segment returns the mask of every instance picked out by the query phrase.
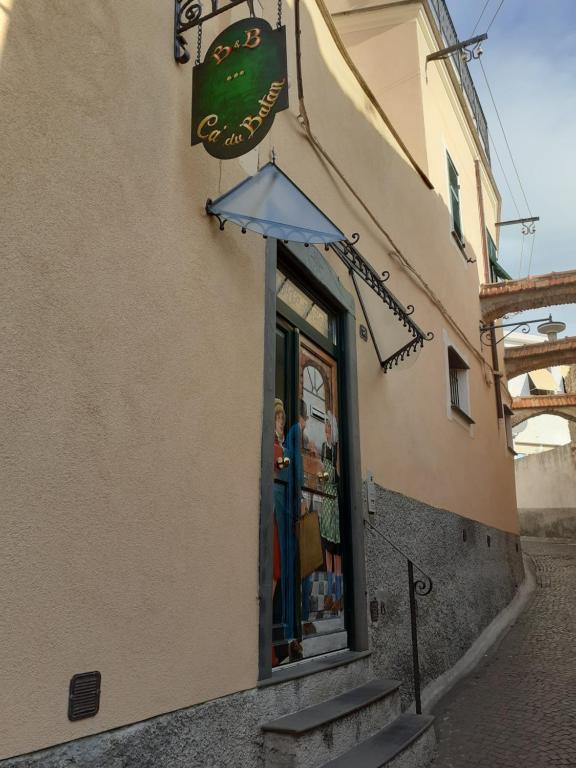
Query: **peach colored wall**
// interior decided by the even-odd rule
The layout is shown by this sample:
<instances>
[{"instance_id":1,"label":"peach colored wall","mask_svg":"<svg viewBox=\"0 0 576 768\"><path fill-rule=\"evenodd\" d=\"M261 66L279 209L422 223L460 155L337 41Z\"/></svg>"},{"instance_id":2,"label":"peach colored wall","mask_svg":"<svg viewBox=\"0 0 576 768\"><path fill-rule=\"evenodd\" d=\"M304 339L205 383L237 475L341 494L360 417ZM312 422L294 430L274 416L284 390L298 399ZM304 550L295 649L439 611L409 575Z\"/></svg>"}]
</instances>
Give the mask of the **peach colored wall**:
<instances>
[{"instance_id":1,"label":"peach colored wall","mask_svg":"<svg viewBox=\"0 0 576 768\"><path fill-rule=\"evenodd\" d=\"M255 685L257 675L259 475L262 419L264 242L229 225L223 233L204 213L204 202L241 180L256 157L220 163L189 143L191 66L179 67L172 62L172 14L166 6L147 0L137 5L14 0L0 63L3 275L2 390L3 458L0 602L3 617L0 758L139 720ZM444 333L457 334L438 307L393 256L385 236L307 140L298 121L292 10L286 8L292 107L281 115L258 153L262 164L275 146L279 164L346 233L362 232L361 251L379 269L391 269L390 287L404 303L416 305L415 321L437 335L410 368L382 375L370 346L358 342L363 465L385 486L505 530L516 530L513 467L496 420L490 374L473 350L478 350L478 277L451 247L442 192L428 190L396 144L339 54L316 4L308 0L302 6L304 88L312 129L345 176L467 336L474 432L448 418ZM73 673L93 669L103 672L102 707L96 718L71 724L66 718L67 686ZM224 15L203 30L207 40L231 20ZM266 4L263 15L273 21L275 5ZM348 274L332 261L351 291Z\"/></svg>"},{"instance_id":2,"label":"peach colored wall","mask_svg":"<svg viewBox=\"0 0 576 768\"><path fill-rule=\"evenodd\" d=\"M376 98L383 107L398 132L418 163L427 174L428 162L424 124L422 87L415 27L416 20L390 25L388 9L376 22L374 13L364 13L349 19L336 21L342 40L356 65L368 82Z\"/></svg>"},{"instance_id":3,"label":"peach colored wall","mask_svg":"<svg viewBox=\"0 0 576 768\"><path fill-rule=\"evenodd\" d=\"M446 419L446 402L445 352L440 341L445 329L456 346L461 342L434 310L427 322L421 318L426 311L412 284L397 294L417 306L420 325L435 332L437 341L422 353L416 366L387 376L385 384L374 379L373 406L361 398L363 461L387 486L492 525L517 531L512 475L513 467L504 439L502 422L497 425L494 389L489 366L492 357L479 344L478 282L484 272L482 240L474 159L482 159L443 61L425 66L426 55L437 49L428 18L418 2L354 13L352 5L334 19L356 65L372 90L378 95L382 76L401 58L405 72L419 72L421 78L403 84L401 95L392 107L396 90L381 90L391 103L383 102L390 115L401 104L403 124L413 124L412 135L425 135L427 154L418 156L435 188L420 201L404 199L392 185L393 196L381 208L382 221L391 222L394 243L399 244L465 333L477 356L464 347L462 353L470 365L472 416L477 423L469 430L456 420ZM467 264L452 238L446 154L448 150L460 174L461 214L467 254L477 264ZM486 224L492 232L499 215L500 197L489 172L481 163L481 177ZM359 359L366 369L360 373L360 387L368 379L372 350L360 344ZM410 457L419 456L413 465L398 448L398 434L407 442ZM384 261L381 266L391 270L395 281L399 271ZM407 145L416 154L418 145L415 140ZM378 413L387 414L378 425ZM423 395L423 381L430 391ZM477 471L483 465L486 476Z\"/></svg>"}]
</instances>

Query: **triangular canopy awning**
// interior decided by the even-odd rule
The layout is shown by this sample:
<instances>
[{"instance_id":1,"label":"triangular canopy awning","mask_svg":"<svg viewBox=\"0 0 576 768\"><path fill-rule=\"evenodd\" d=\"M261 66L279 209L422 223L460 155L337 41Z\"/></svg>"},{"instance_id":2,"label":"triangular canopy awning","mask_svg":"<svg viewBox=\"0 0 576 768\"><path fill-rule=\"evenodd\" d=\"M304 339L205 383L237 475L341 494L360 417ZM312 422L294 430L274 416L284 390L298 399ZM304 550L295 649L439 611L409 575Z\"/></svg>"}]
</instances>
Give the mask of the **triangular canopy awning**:
<instances>
[{"instance_id":1,"label":"triangular canopy awning","mask_svg":"<svg viewBox=\"0 0 576 768\"><path fill-rule=\"evenodd\" d=\"M294 183L273 163L269 163L253 176L245 180L216 200L208 202L206 208L208 213L219 217L222 226L225 221L231 221L241 226L243 230L251 230L267 237L294 242L315 244L320 243L327 244L344 241L346 237Z\"/></svg>"},{"instance_id":2,"label":"triangular canopy awning","mask_svg":"<svg viewBox=\"0 0 576 768\"><path fill-rule=\"evenodd\" d=\"M264 236L287 242L310 244L324 244L326 250L332 250L346 266L352 278L368 327L364 331L366 339L371 336L380 365L385 372L417 353L435 334L423 332L410 316L414 310L413 305L403 306L385 285L389 272L379 274L355 247L360 235L355 234L350 241L295 184L272 162L216 200L208 200L206 207L207 213L218 218L222 230L228 220L242 227L243 232L250 230ZM357 276L370 290L361 290L357 280ZM382 301L390 311L382 314ZM368 315L378 318L378 322L371 323Z\"/></svg>"}]
</instances>

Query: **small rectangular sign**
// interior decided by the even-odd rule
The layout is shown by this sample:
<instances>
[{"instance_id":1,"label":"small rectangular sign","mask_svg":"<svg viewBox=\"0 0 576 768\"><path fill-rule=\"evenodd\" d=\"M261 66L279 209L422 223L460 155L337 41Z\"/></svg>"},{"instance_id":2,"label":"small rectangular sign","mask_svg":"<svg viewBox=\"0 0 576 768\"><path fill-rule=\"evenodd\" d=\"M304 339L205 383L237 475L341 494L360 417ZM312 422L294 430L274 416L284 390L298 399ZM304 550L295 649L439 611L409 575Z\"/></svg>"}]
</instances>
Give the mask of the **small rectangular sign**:
<instances>
[{"instance_id":1,"label":"small rectangular sign","mask_svg":"<svg viewBox=\"0 0 576 768\"><path fill-rule=\"evenodd\" d=\"M371 514L375 514L376 510L376 490L375 486L373 473L368 470L366 484L367 482L367 500L368 512Z\"/></svg>"}]
</instances>

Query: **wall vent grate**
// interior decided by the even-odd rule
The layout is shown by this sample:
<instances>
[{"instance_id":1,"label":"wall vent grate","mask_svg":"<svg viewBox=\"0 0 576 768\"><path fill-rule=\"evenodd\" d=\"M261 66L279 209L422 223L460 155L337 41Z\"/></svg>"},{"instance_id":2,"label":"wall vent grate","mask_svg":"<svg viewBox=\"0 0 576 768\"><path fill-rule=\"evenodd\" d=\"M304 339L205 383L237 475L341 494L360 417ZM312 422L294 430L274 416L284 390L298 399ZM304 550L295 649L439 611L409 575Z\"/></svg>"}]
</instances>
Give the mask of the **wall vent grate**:
<instances>
[{"instance_id":1,"label":"wall vent grate","mask_svg":"<svg viewBox=\"0 0 576 768\"><path fill-rule=\"evenodd\" d=\"M69 693L68 714L69 720L74 721L94 716L99 712L101 681L101 673L97 671L92 672L75 674L70 681Z\"/></svg>"}]
</instances>

